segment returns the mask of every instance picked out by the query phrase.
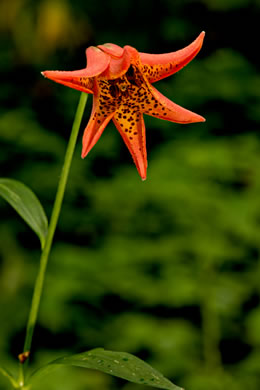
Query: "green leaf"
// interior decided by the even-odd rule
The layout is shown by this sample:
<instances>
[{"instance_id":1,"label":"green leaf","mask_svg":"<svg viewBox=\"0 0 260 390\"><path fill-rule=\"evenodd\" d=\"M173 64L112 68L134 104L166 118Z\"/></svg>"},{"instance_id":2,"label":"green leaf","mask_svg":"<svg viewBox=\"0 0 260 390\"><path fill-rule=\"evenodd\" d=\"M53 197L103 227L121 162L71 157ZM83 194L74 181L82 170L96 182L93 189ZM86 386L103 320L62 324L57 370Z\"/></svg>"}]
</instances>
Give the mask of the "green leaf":
<instances>
[{"instance_id":1,"label":"green leaf","mask_svg":"<svg viewBox=\"0 0 260 390\"><path fill-rule=\"evenodd\" d=\"M0 178L0 194L17 212L32 229L38 236L41 242L42 249L44 246L48 228L48 221L42 206L38 199L32 191L26 186L22 183L18 181L10 179Z\"/></svg>"},{"instance_id":2,"label":"green leaf","mask_svg":"<svg viewBox=\"0 0 260 390\"><path fill-rule=\"evenodd\" d=\"M87 368L101 371L111 375L119 377L134 383L147 385L168 390L184 390L175 385L167 379L160 373L142 360L126 352L121 352L107 351L102 348L98 348L86 352L66 357L60 358L39 369L33 373L29 381L30 383L34 381L44 374L51 372L54 369L61 365L69 365Z\"/></svg>"},{"instance_id":3,"label":"green leaf","mask_svg":"<svg viewBox=\"0 0 260 390\"><path fill-rule=\"evenodd\" d=\"M13 377L7 370L2 367L0 367L0 373L4 376L8 378L8 379L11 383L14 388L17 388L18 386L18 385L14 378Z\"/></svg>"}]
</instances>

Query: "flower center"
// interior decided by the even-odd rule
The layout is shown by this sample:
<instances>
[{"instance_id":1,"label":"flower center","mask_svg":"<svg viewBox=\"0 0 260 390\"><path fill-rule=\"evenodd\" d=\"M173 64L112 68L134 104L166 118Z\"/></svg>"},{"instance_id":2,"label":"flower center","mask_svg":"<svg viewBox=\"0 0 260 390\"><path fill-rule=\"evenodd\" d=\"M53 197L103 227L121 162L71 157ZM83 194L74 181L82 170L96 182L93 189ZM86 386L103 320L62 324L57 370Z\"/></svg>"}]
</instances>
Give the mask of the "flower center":
<instances>
[{"instance_id":1,"label":"flower center","mask_svg":"<svg viewBox=\"0 0 260 390\"><path fill-rule=\"evenodd\" d=\"M114 98L120 97L124 98L128 97L131 93L131 90L133 93L133 89L140 88L142 84L142 80L138 71L132 67L131 65L125 75L119 78L114 80L110 80L109 83L110 84L109 89L111 96Z\"/></svg>"},{"instance_id":2,"label":"flower center","mask_svg":"<svg viewBox=\"0 0 260 390\"><path fill-rule=\"evenodd\" d=\"M128 84L126 83L122 83L118 85L118 88L122 91L120 92L125 92L127 89L128 88Z\"/></svg>"}]
</instances>

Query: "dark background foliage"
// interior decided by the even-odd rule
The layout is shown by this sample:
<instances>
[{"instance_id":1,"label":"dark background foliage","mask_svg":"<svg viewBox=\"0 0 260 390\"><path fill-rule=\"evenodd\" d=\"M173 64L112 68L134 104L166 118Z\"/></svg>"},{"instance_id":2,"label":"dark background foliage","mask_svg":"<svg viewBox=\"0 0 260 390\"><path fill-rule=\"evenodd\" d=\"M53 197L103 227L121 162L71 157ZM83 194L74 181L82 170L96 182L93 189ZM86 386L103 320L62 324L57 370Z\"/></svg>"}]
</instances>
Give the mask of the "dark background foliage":
<instances>
[{"instance_id":1,"label":"dark background foliage","mask_svg":"<svg viewBox=\"0 0 260 390\"><path fill-rule=\"evenodd\" d=\"M260 153L259 125L260 85L258 48L260 5L259 0L144 0L107 1L65 0L0 0L0 176L21 180L35 191L50 216L65 149L79 96L77 92L43 79L39 72L46 69L74 70L85 67L85 47L112 41L120 45L130 44L141 51L159 53L177 50L189 44L202 30L206 31L205 43L197 58L179 73L158 83L156 87L174 101L206 117L206 123L183 126L146 117L148 157L149 162L147 182L141 182L127 149L113 125L109 125L99 142L84 161L80 158L81 141L78 143L48 270L46 283L33 345L31 364L35 367L64 354L75 353L99 346L133 353L155 366L176 383L190 390L258 390L260 386L260 310L259 305L260 283ZM22 350L26 322L39 259L39 241L4 201L0 200L0 363L15 369L17 356ZM37 389L69 390L125 388L130 390L138 387L97 372L80 369L66 369L49 376ZM89 99L83 125L87 123L91 106ZM4 378L0 378L0 390L9 386Z\"/></svg>"}]
</instances>

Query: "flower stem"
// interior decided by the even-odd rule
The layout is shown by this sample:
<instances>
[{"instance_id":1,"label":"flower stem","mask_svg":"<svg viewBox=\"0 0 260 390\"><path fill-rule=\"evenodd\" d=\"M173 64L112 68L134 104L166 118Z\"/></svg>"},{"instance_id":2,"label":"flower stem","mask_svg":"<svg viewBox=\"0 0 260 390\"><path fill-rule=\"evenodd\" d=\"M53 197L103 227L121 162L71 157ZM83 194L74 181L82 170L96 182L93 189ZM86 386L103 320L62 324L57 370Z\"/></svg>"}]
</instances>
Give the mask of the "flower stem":
<instances>
[{"instance_id":1,"label":"flower stem","mask_svg":"<svg viewBox=\"0 0 260 390\"><path fill-rule=\"evenodd\" d=\"M27 325L24 347L24 352L30 351L31 347L32 339L37 318L43 287L46 269L50 251L52 246L53 239L55 232L63 200L73 155L80 126L86 103L88 95L82 92L81 94L74 120L71 133L66 152L63 166L59 182L55 200L49 226L45 245L42 252L39 269L34 288L30 312Z\"/></svg>"}]
</instances>

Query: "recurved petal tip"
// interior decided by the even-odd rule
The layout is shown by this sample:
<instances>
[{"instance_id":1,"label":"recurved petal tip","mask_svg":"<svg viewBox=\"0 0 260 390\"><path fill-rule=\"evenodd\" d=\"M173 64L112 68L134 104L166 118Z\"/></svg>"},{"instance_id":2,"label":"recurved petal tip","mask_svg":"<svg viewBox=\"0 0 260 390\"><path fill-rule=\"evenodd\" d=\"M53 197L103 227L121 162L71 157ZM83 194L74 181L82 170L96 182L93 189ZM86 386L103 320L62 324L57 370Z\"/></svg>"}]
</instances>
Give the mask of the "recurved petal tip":
<instances>
[{"instance_id":1,"label":"recurved petal tip","mask_svg":"<svg viewBox=\"0 0 260 390\"><path fill-rule=\"evenodd\" d=\"M87 63L87 67L85 72L85 76L88 77L92 77L96 76L100 74L106 70L110 62L110 56L106 53L98 48L99 47L90 46L86 51Z\"/></svg>"},{"instance_id":2,"label":"recurved petal tip","mask_svg":"<svg viewBox=\"0 0 260 390\"><path fill-rule=\"evenodd\" d=\"M106 53L110 55L118 58L122 56L123 54L123 48L115 44L109 43L105 43L107 44L99 45L98 44L98 48L99 48Z\"/></svg>"},{"instance_id":3,"label":"recurved petal tip","mask_svg":"<svg viewBox=\"0 0 260 390\"><path fill-rule=\"evenodd\" d=\"M195 114L196 116L197 117L193 119L195 119L194 122L204 122L207 120L205 118L197 114Z\"/></svg>"},{"instance_id":4,"label":"recurved petal tip","mask_svg":"<svg viewBox=\"0 0 260 390\"><path fill-rule=\"evenodd\" d=\"M45 77L58 83L83 92L93 94L93 84L92 79L85 76L86 72L86 69L71 71L44 71L40 73Z\"/></svg>"},{"instance_id":5,"label":"recurved petal tip","mask_svg":"<svg viewBox=\"0 0 260 390\"><path fill-rule=\"evenodd\" d=\"M55 80L64 79L68 74L72 72L58 71L53 71L45 70L47 71L42 71L41 74L46 78L47 78L57 81Z\"/></svg>"},{"instance_id":6,"label":"recurved petal tip","mask_svg":"<svg viewBox=\"0 0 260 390\"><path fill-rule=\"evenodd\" d=\"M195 47L196 43L198 44L198 52L202 46L205 35L205 31L202 31L199 35L195 40L193 43Z\"/></svg>"},{"instance_id":7,"label":"recurved petal tip","mask_svg":"<svg viewBox=\"0 0 260 390\"><path fill-rule=\"evenodd\" d=\"M152 66L154 70L156 67L156 72L151 72L147 75L148 79L151 83L158 81L175 73L181 69L186 65L197 55L201 48L204 40L205 33L203 30L199 35L191 44L184 48L174 52L161 54L157 54L139 53L140 55L141 62L148 67Z\"/></svg>"},{"instance_id":8,"label":"recurved petal tip","mask_svg":"<svg viewBox=\"0 0 260 390\"><path fill-rule=\"evenodd\" d=\"M187 120L186 122L182 122L183 124L187 123L191 123L204 122L206 121L206 119L200 115L188 110L186 110L187 114Z\"/></svg>"}]
</instances>

